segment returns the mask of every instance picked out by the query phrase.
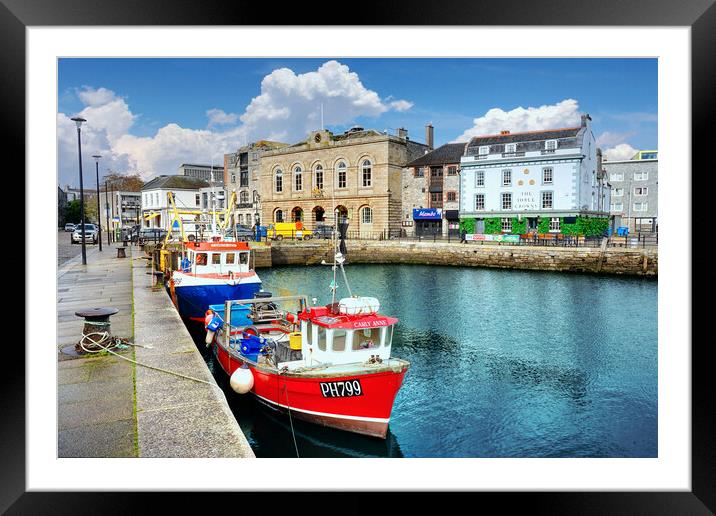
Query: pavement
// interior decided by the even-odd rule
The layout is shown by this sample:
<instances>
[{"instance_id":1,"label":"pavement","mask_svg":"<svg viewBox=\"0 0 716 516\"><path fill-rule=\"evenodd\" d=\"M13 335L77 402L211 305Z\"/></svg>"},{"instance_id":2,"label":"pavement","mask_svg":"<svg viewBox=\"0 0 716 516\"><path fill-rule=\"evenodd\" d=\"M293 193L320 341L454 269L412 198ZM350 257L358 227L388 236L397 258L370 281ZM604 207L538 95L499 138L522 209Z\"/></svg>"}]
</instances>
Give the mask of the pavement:
<instances>
[{"instance_id":1,"label":"pavement","mask_svg":"<svg viewBox=\"0 0 716 516\"><path fill-rule=\"evenodd\" d=\"M95 307L116 307L120 312L111 317L111 334L130 339L133 333L132 314L132 301L131 249L127 249L127 259L116 258L116 245L109 247L105 245L101 254L97 246L87 246L87 265L82 265L79 253L65 262L58 270L57 299L58 321L58 457L136 457L136 424L134 412L134 383L133 364L109 354L80 356L63 353L63 349L71 351L80 338L83 328L83 319L75 315L75 311ZM122 353L130 358L133 354L133 349L129 348Z\"/></svg>"}]
</instances>

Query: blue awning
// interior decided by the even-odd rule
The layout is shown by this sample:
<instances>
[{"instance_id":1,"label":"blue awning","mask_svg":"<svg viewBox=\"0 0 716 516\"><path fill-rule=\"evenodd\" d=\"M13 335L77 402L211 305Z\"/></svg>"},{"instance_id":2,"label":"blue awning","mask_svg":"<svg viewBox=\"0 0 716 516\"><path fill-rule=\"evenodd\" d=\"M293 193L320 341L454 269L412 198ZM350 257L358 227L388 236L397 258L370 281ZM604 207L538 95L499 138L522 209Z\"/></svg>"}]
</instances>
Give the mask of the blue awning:
<instances>
[{"instance_id":1,"label":"blue awning","mask_svg":"<svg viewBox=\"0 0 716 516\"><path fill-rule=\"evenodd\" d=\"M442 209L438 208L421 208L419 209L413 209L413 220L442 220Z\"/></svg>"}]
</instances>

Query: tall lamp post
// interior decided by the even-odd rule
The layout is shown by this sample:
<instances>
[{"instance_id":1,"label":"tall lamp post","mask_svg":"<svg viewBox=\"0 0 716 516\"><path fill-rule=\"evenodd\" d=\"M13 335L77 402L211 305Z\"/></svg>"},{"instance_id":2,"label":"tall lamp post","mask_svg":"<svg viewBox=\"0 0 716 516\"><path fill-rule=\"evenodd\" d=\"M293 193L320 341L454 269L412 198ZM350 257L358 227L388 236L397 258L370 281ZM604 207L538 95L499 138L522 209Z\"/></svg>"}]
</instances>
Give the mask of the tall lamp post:
<instances>
[{"instance_id":1,"label":"tall lamp post","mask_svg":"<svg viewBox=\"0 0 716 516\"><path fill-rule=\"evenodd\" d=\"M98 235L99 251L102 252L102 246L101 223L101 219L100 196L100 187L98 171L98 165L101 155L94 155L92 156L95 160L96 164L96 179L97 197L98 231Z\"/></svg>"},{"instance_id":2,"label":"tall lamp post","mask_svg":"<svg viewBox=\"0 0 716 516\"><path fill-rule=\"evenodd\" d=\"M84 204L83 181L82 165L81 142L81 124L87 121L86 119L79 117L75 117L70 120L75 122L77 127L78 145L79 169L80 191L80 213L81 235L81 246L82 264L87 265L86 257L85 234L85 227Z\"/></svg>"},{"instance_id":3,"label":"tall lamp post","mask_svg":"<svg viewBox=\"0 0 716 516\"><path fill-rule=\"evenodd\" d=\"M107 227L107 245L110 246L111 244L110 237L111 239L110 220L109 196L108 189L108 181L105 176L105 215Z\"/></svg>"}]
</instances>

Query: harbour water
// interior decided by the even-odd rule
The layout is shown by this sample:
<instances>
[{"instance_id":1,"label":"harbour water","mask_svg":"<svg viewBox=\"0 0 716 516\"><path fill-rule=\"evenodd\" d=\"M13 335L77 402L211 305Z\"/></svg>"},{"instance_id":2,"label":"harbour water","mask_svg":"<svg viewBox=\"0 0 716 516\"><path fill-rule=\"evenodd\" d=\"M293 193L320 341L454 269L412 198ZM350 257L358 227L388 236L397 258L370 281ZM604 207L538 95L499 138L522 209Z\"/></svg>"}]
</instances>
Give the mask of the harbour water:
<instances>
[{"instance_id":1,"label":"harbour water","mask_svg":"<svg viewBox=\"0 0 716 516\"><path fill-rule=\"evenodd\" d=\"M236 395L228 386L228 379L204 347L202 330L194 328L195 339L216 378L225 391L230 404L257 457L295 457L297 447L300 457L657 457L657 281L648 279L488 269L405 265L347 265L346 270L354 294L376 297L381 301L381 312L400 319L393 340L393 355L412 362L393 409L389 434L385 441L325 428L289 418L259 404L253 397ZM276 295L305 294L323 304L330 301L331 268L326 266L284 267L259 270L264 289ZM340 280L339 298L349 294Z\"/></svg>"}]
</instances>

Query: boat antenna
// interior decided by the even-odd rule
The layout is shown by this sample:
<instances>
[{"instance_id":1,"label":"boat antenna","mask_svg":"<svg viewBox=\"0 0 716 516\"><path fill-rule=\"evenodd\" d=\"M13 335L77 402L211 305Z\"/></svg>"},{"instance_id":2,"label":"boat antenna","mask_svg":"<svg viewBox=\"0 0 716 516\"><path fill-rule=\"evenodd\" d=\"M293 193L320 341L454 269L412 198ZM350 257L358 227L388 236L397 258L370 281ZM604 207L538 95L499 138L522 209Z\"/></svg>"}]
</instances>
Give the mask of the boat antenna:
<instances>
[{"instance_id":1,"label":"boat antenna","mask_svg":"<svg viewBox=\"0 0 716 516\"><path fill-rule=\"evenodd\" d=\"M336 277L337 267L340 266L342 275L350 297L353 297L343 265L345 258L338 250L337 236L338 230L338 217L336 209L335 193L336 181L336 169L335 165L332 169L333 173L332 197L333 223L334 221L333 235L334 253L333 274L333 280L331 285L332 295L332 303L335 303L335 293L337 288Z\"/></svg>"}]
</instances>

